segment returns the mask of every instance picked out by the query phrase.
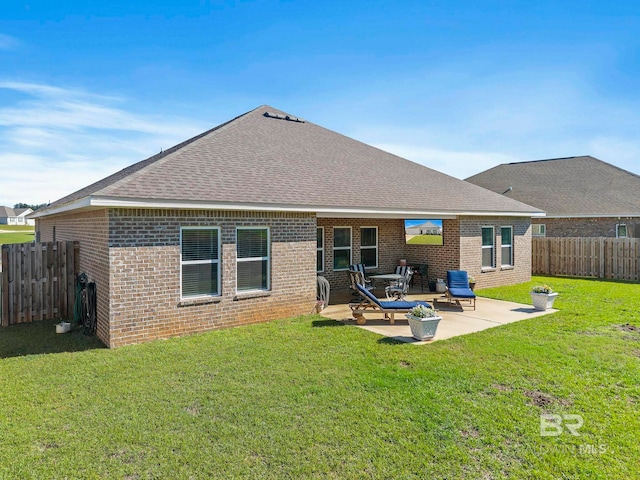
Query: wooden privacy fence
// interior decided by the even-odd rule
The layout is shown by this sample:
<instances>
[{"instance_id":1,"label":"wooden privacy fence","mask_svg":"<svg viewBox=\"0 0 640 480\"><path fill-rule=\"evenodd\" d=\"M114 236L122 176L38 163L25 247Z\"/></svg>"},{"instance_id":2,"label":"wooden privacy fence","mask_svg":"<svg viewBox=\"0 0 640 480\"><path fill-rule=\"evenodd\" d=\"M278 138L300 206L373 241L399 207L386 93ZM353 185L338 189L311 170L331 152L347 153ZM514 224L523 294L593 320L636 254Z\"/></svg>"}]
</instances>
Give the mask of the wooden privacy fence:
<instances>
[{"instance_id":1,"label":"wooden privacy fence","mask_svg":"<svg viewBox=\"0 0 640 480\"><path fill-rule=\"evenodd\" d=\"M1 325L6 326L46 319L63 318L70 318L73 314L75 298L75 281L79 250L78 242L49 242L45 243L29 243L2 245L2 271L0 284L2 293Z\"/></svg>"},{"instance_id":2,"label":"wooden privacy fence","mask_svg":"<svg viewBox=\"0 0 640 480\"><path fill-rule=\"evenodd\" d=\"M640 239L634 238L582 237L538 237L532 239L532 274L563 275L640 281Z\"/></svg>"}]
</instances>

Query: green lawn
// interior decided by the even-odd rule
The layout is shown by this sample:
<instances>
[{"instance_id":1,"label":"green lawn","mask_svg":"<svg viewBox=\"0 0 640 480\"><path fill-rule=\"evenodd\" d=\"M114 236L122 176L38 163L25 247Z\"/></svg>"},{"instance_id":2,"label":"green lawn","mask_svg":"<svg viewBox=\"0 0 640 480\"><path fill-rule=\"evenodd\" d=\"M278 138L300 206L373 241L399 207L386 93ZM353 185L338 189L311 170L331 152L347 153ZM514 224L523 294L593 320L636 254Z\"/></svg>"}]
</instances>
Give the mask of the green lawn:
<instances>
[{"instance_id":1,"label":"green lawn","mask_svg":"<svg viewBox=\"0 0 640 480\"><path fill-rule=\"evenodd\" d=\"M424 346L401 343L318 316L307 316L112 350L104 349L78 331L55 336L52 322L0 329L1 478L116 478L131 479L162 478L373 479L476 478L639 478L640 385L640 284L544 277L515 287L479 291L481 295L530 303L527 293L532 283L548 283L561 293L555 304L558 313ZM566 430L558 436L540 436L540 414L581 415L584 423L575 437Z\"/></svg>"},{"instance_id":2,"label":"green lawn","mask_svg":"<svg viewBox=\"0 0 640 480\"><path fill-rule=\"evenodd\" d=\"M34 241L34 226L22 226L4 225L0 225L0 245L4 244L23 243Z\"/></svg>"},{"instance_id":3,"label":"green lawn","mask_svg":"<svg viewBox=\"0 0 640 480\"><path fill-rule=\"evenodd\" d=\"M442 235L415 235L406 242L409 244L434 245L443 245L443 239Z\"/></svg>"}]
</instances>

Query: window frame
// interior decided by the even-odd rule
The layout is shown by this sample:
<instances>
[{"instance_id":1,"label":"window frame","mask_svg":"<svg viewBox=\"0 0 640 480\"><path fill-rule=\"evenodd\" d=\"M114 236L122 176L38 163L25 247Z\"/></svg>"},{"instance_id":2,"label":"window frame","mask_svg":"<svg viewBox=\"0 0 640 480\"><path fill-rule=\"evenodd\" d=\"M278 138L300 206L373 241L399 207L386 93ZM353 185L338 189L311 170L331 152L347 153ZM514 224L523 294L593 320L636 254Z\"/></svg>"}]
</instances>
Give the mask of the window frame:
<instances>
[{"instance_id":1,"label":"window frame","mask_svg":"<svg viewBox=\"0 0 640 480\"><path fill-rule=\"evenodd\" d=\"M496 245L495 230L495 226L491 225L485 225L481 227L481 252L484 252L485 249L491 249L492 253L491 258L491 266L487 266L483 264L484 255L481 255L481 270L494 270L496 267ZM492 235L491 233L492 243L490 246L485 246L482 241L484 237L482 233L483 233L484 229L491 229Z\"/></svg>"},{"instance_id":2,"label":"window frame","mask_svg":"<svg viewBox=\"0 0 640 480\"><path fill-rule=\"evenodd\" d=\"M616 238L629 238L628 233L628 228L626 224L627 223L617 223L616 226ZM620 235L620 228L624 226L625 234L624 236Z\"/></svg>"},{"instance_id":3,"label":"window frame","mask_svg":"<svg viewBox=\"0 0 640 480\"><path fill-rule=\"evenodd\" d=\"M546 237L546 224L536 224L532 223L532 236L537 237ZM534 232L534 227L539 227L540 232L536 233Z\"/></svg>"},{"instance_id":4,"label":"window frame","mask_svg":"<svg viewBox=\"0 0 640 480\"><path fill-rule=\"evenodd\" d=\"M513 226L500 226L501 234L501 267L514 267L514 230ZM506 245L502 243L503 236L502 229L509 229L510 233L510 242L512 243ZM503 263L503 250L505 247L509 247L509 263Z\"/></svg>"},{"instance_id":5,"label":"window frame","mask_svg":"<svg viewBox=\"0 0 640 480\"><path fill-rule=\"evenodd\" d=\"M187 300L210 297L221 297L221 263L221 228L218 226L180 226L180 296L181 300ZM209 260L196 260L184 261L182 260L183 252L183 234L184 230L215 230L218 232L217 239L217 246L218 258ZM184 296L183 291L183 265L206 264L214 264L214 263L218 265L216 282L217 286L217 292L213 293L206 293L194 295Z\"/></svg>"},{"instance_id":6,"label":"window frame","mask_svg":"<svg viewBox=\"0 0 640 480\"><path fill-rule=\"evenodd\" d=\"M378 226L360 226L360 237L361 263L365 264L362 258L362 249L369 250L375 250L375 265L365 265L366 268L377 269L379 262L379 235ZM362 229L371 229L375 230L375 245L369 246L362 246Z\"/></svg>"},{"instance_id":7,"label":"window frame","mask_svg":"<svg viewBox=\"0 0 640 480\"><path fill-rule=\"evenodd\" d=\"M320 269L318 269L318 261L316 266L317 270L316 269L317 273L323 273L325 266L325 234L324 236L325 231L324 227L318 225L317 230L317 237L322 238L322 246L317 246L317 254L320 253L321 257ZM316 259L317 262L317 256ZM321 230L321 235L320 233Z\"/></svg>"},{"instance_id":8,"label":"window frame","mask_svg":"<svg viewBox=\"0 0 640 480\"><path fill-rule=\"evenodd\" d=\"M236 294L241 295L256 292L267 292L271 291L271 230L269 227L261 225L236 225ZM238 230L267 230L267 257L256 257L238 258ZM267 283L266 288L253 288L245 290L238 290L238 263L265 261L267 261Z\"/></svg>"},{"instance_id":9,"label":"window frame","mask_svg":"<svg viewBox=\"0 0 640 480\"><path fill-rule=\"evenodd\" d=\"M353 262L353 232L351 226L333 226L333 244L332 248L333 254L333 271L348 271L349 267ZM350 236L350 243L348 247L335 247L335 239L336 238L335 231L338 229L348 229ZM335 269L335 252L338 250L349 250L349 260L348 264L346 268Z\"/></svg>"}]
</instances>

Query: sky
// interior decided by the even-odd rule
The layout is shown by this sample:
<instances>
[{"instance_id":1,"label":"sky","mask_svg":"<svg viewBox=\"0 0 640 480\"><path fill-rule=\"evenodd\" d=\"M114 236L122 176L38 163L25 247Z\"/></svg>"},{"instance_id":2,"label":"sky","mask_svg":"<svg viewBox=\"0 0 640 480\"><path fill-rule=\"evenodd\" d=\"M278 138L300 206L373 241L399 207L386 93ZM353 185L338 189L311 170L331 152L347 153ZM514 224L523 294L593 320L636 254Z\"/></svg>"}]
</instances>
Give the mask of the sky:
<instances>
[{"instance_id":1,"label":"sky","mask_svg":"<svg viewBox=\"0 0 640 480\"><path fill-rule=\"evenodd\" d=\"M486 1L427 0L415 1L223 1L193 0L27 1L3 0L0 12L0 205L48 203L260 105L268 105L450 175L463 179L502 163L584 155L590 155L640 175L640 1Z\"/></svg>"}]
</instances>

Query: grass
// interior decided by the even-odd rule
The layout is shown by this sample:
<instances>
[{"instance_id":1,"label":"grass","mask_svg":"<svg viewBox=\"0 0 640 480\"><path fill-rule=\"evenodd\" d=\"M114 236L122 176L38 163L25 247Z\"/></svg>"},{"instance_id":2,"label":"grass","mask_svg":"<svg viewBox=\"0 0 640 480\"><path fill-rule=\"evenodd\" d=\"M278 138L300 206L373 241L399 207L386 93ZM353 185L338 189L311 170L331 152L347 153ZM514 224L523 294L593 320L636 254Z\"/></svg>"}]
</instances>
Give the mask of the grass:
<instances>
[{"instance_id":1,"label":"grass","mask_svg":"<svg viewBox=\"0 0 640 480\"><path fill-rule=\"evenodd\" d=\"M638 441L640 388L640 284L544 277L512 287L479 291L481 295L530 303L527 292L533 283L549 283L560 295L554 305L560 312L424 346L398 343L366 331L316 316L306 316L111 350L104 349L79 331L55 336L52 322L0 329L0 431L3 439L0 451L0 478L324 478L640 478ZM580 414L585 421L577 437L565 432L555 437L540 436L540 414Z\"/></svg>"},{"instance_id":2,"label":"grass","mask_svg":"<svg viewBox=\"0 0 640 480\"><path fill-rule=\"evenodd\" d=\"M443 239L442 235L416 235L407 240L407 244L435 245L443 245Z\"/></svg>"},{"instance_id":3,"label":"grass","mask_svg":"<svg viewBox=\"0 0 640 480\"><path fill-rule=\"evenodd\" d=\"M25 243L34 241L34 227L31 226L0 225L0 245L4 244Z\"/></svg>"}]
</instances>

